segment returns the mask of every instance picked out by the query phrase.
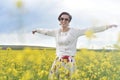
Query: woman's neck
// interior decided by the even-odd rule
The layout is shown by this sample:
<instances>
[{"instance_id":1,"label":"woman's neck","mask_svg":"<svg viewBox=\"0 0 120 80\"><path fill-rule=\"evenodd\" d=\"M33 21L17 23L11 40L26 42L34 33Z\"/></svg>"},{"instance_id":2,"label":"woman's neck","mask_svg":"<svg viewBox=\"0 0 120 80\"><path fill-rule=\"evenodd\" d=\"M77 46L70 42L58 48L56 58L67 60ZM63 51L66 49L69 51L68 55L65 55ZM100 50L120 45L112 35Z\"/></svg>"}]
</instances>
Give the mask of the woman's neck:
<instances>
[{"instance_id":1,"label":"woman's neck","mask_svg":"<svg viewBox=\"0 0 120 80\"><path fill-rule=\"evenodd\" d=\"M71 28L67 27L65 28L61 28L61 32L66 32Z\"/></svg>"}]
</instances>

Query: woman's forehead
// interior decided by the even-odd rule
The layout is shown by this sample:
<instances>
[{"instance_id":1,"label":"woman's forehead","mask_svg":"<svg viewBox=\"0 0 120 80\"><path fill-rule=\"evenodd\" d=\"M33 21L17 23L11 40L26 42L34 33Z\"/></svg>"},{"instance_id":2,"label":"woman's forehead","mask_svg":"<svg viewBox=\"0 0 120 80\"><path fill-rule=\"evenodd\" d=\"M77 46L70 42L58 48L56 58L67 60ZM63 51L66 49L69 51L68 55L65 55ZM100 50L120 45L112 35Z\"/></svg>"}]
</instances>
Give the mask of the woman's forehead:
<instances>
[{"instance_id":1,"label":"woman's forehead","mask_svg":"<svg viewBox=\"0 0 120 80\"><path fill-rule=\"evenodd\" d=\"M65 14L64 14L60 17L69 18L69 16Z\"/></svg>"}]
</instances>

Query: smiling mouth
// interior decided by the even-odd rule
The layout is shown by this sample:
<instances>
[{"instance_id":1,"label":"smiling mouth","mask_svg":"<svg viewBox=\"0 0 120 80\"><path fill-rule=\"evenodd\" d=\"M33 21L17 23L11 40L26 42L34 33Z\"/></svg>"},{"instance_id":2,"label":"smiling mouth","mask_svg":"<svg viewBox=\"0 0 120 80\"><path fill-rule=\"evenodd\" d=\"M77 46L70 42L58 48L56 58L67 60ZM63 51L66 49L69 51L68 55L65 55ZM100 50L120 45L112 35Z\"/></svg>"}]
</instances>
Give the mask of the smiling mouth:
<instances>
[{"instance_id":1,"label":"smiling mouth","mask_svg":"<svg viewBox=\"0 0 120 80\"><path fill-rule=\"evenodd\" d=\"M67 23L62 23L64 25Z\"/></svg>"}]
</instances>

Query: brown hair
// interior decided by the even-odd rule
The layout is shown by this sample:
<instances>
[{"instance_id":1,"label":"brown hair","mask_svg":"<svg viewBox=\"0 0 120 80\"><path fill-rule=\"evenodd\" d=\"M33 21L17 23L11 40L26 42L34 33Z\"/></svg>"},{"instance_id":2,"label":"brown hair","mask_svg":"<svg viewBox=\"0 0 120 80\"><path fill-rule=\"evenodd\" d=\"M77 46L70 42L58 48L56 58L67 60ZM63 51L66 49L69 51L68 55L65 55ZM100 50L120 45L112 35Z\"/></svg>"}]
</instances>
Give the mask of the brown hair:
<instances>
[{"instance_id":1,"label":"brown hair","mask_svg":"<svg viewBox=\"0 0 120 80\"><path fill-rule=\"evenodd\" d=\"M63 12L59 15L58 20L60 21L61 16L64 15L64 14L69 16L69 23L71 21L72 17L68 12Z\"/></svg>"}]
</instances>

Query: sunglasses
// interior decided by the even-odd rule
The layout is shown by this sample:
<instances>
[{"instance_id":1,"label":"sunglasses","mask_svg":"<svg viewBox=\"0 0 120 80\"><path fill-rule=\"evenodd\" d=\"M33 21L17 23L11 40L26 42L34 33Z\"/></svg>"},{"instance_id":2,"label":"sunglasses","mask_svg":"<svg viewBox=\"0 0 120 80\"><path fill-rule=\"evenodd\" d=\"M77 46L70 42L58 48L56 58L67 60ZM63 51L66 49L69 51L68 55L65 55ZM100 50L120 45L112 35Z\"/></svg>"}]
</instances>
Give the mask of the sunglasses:
<instances>
[{"instance_id":1,"label":"sunglasses","mask_svg":"<svg viewBox=\"0 0 120 80\"><path fill-rule=\"evenodd\" d=\"M66 20L64 21L69 21L69 19L67 18L60 18L61 21Z\"/></svg>"}]
</instances>

